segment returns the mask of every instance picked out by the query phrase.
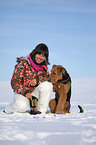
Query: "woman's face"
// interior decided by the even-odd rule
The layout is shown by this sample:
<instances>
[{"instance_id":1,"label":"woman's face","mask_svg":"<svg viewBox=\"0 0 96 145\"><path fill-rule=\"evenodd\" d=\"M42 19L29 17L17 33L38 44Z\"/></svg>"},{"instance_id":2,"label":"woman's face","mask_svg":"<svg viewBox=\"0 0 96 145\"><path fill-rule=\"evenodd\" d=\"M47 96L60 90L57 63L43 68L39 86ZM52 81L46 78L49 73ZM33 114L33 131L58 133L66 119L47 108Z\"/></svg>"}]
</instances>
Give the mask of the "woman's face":
<instances>
[{"instance_id":1,"label":"woman's face","mask_svg":"<svg viewBox=\"0 0 96 145\"><path fill-rule=\"evenodd\" d=\"M45 59L45 55L41 53L42 54L36 54L35 56L35 60L38 64L42 63Z\"/></svg>"}]
</instances>

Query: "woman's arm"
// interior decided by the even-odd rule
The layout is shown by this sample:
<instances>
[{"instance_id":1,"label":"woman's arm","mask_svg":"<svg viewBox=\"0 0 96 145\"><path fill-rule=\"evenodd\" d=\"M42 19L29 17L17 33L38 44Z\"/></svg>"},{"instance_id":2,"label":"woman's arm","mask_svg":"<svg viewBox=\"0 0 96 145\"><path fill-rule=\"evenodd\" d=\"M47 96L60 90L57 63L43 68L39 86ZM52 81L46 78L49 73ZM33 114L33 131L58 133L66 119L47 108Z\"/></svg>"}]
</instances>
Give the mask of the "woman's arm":
<instances>
[{"instance_id":1,"label":"woman's arm","mask_svg":"<svg viewBox=\"0 0 96 145\"><path fill-rule=\"evenodd\" d=\"M25 96L27 94L31 92L30 87L30 83L32 85L31 81L33 80L34 80L34 76L35 76L33 72L32 74L32 70L30 73L30 68L28 66L27 62L24 62L22 61L16 65L13 75L11 81L11 85L14 91L21 94ZM33 86L35 86L35 82L33 81Z\"/></svg>"}]
</instances>

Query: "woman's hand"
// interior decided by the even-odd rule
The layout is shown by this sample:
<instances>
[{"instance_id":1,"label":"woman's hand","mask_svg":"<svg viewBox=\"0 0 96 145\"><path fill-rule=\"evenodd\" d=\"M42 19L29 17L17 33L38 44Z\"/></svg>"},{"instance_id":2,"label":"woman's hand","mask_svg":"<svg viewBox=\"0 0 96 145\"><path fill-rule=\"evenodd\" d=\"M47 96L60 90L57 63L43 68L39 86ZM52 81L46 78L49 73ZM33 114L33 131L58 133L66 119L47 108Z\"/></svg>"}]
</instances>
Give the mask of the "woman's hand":
<instances>
[{"instance_id":1,"label":"woman's hand","mask_svg":"<svg viewBox=\"0 0 96 145\"><path fill-rule=\"evenodd\" d=\"M36 79L32 79L34 80L30 80L32 81L28 84L31 86L36 86L37 82L36 83Z\"/></svg>"},{"instance_id":2,"label":"woman's hand","mask_svg":"<svg viewBox=\"0 0 96 145\"><path fill-rule=\"evenodd\" d=\"M26 94L26 98L27 98L32 101L32 98L31 93L27 93L29 94Z\"/></svg>"}]
</instances>

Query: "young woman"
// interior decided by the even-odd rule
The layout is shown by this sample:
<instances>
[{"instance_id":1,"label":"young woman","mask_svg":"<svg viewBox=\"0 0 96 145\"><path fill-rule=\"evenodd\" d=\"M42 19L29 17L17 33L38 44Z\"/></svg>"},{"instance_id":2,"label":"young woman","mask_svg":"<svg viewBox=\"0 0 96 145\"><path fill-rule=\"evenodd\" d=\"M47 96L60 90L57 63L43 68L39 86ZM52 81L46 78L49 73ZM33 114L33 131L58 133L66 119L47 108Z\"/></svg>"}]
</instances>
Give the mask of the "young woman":
<instances>
[{"instance_id":1,"label":"young woman","mask_svg":"<svg viewBox=\"0 0 96 145\"><path fill-rule=\"evenodd\" d=\"M11 85L14 91L14 102L10 103L5 109L5 112L8 113L19 112L23 112L27 111L30 107L32 108L30 112L30 114L46 113L48 106L50 96L51 98L52 88L53 87L52 85L49 81L49 74L47 66L49 64L48 60L49 54L48 48L45 44L41 43L42 44L37 45L35 49L26 57L22 57L17 59L17 63L18 62L15 66L15 68L11 81Z\"/></svg>"}]
</instances>

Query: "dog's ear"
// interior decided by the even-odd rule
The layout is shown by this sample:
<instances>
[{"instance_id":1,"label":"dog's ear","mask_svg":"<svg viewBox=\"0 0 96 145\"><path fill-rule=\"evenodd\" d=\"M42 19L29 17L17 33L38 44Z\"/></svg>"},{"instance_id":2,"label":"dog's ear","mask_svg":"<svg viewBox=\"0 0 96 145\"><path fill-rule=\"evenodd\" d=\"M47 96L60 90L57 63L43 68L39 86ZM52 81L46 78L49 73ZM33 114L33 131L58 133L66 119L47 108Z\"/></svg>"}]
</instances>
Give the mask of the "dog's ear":
<instances>
[{"instance_id":1,"label":"dog's ear","mask_svg":"<svg viewBox=\"0 0 96 145\"><path fill-rule=\"evenodd\" d=\"M65 71L66 72L64 68L62 70L63 75L65 75Z\"/></svg>"},{"instance_id":2,"label":"dog's ear","mask_svg":"<svg viewBox=\"0 0 96 145\"><path fill-rule=\"evenodd\" d=\"M58 69L58 74L62 74L60 73L65 74L65 71L63 67L61 66L59 66Z\"/></svg>"},{"instance_id":3,"label":"dog's ear","mask_svg":"<svg viewBox=\"0 0 96 145\"><path fill-rule=\"evenodd\" d=\"M66 80L69 76L69 75L64 67L63 75L63 79Z\"/></svg>"},{"instance_id":4,"label":"dog's ear","mask_svg":"<svg viewBox=\"0 0 96 145\"><path fill-rule=\"evenodd\" d=\"M52 68L56 67L56 65L52 65L54 66Z\"/></svg>"}]
</instances>

